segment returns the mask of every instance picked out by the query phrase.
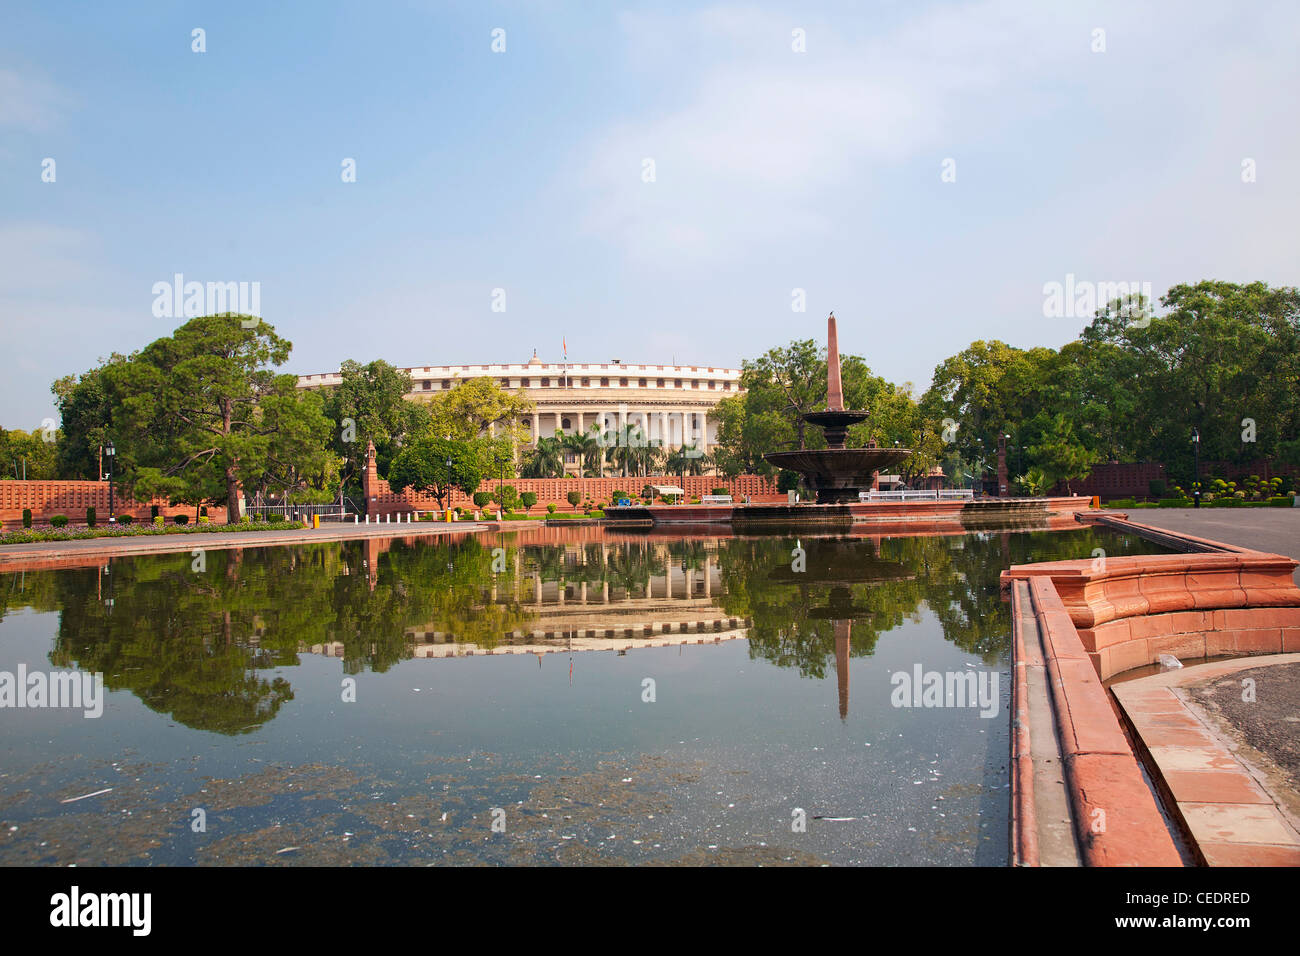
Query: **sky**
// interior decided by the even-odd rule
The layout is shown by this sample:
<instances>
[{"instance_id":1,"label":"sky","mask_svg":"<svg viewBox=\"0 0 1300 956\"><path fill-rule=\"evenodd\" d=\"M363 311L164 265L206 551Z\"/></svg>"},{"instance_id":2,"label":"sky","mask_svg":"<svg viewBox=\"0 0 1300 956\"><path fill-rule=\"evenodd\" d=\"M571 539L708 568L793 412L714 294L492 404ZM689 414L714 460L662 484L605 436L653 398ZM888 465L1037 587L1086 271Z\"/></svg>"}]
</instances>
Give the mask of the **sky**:
<instances>
[{"instance_id":1,"label":"sky","mask_svg":"<svg viewBox=\"0 0 1300 956\"><path fill-rule=\"evenodd\" d=\"M1297 286L1300 57L1300 4L1285 2L808 2L728 4L533 2L38 3L0 0L0 427L31 429L55 412L49 384L171 333L185 318L156 315L157 282L258 282L262 315L294 348L283 372L335 371L346 358L414 366L560 360L564 340L570 361L733 366L798 338L824 340L826 313L836 312L842 352L863 355L875 374L925 390L936 364L978 339L1057 347L1078 336L1089 315L1048 315L1047 283L1147 282L1157 297L1174 284L1209 279Z\"/></svg>"}]
</instances>

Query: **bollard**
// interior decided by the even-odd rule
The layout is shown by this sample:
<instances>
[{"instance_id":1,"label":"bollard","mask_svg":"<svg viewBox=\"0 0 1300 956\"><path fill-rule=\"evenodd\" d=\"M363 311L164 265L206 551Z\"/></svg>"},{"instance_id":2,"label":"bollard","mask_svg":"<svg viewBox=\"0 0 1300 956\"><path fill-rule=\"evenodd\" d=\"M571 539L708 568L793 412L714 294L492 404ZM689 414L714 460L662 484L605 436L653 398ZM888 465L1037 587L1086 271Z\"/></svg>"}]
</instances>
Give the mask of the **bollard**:
<instances>
[{"instance_id":1,"label":"bollard","mask_svg":"<svg viewBox=\"0 0 1300 956\"><path fill-rule=\"evenodd\" d=\"M370 522L370 516L368 512L366 515L366 522L367 526Z\"/></svg>"},{"instance_id":2,"label":"bollard","mask_svg":"<svg viewBox=\"0 0 1300 956\"><path fill-rule=\"evenodd\" d=\"M320 518L319 514L312 514L312 525L313 529L320 529Z\"/></svg>"}]
</instances>

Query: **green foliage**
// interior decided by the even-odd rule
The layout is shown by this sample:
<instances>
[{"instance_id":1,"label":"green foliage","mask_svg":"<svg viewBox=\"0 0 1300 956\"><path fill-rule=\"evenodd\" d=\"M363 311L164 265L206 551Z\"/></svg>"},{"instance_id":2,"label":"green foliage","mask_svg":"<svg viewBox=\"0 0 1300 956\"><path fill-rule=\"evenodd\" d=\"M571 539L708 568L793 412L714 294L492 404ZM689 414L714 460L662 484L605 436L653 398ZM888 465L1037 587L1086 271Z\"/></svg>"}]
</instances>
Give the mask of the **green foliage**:
<instances>
[{"instance_id":1,"label":"green foliage","mask_svg":"<svg viewBox=\"0 0 1300 956\"><path fill-rule=\"evenodd\" d=\"M94 527L96 524L96 518L97 516L95 507L91 506L86 508L86 523L88 527Z\"/></svg>"},{"instance_id":2,"label":"green foliage","mask_svg":"<svg viewBox=\"0 0 1300 956\"><path fill-rule=\"evenodd\" d=\"M163 528L165 523L163 516L155 513L151 521L155 528ZM155 511L156 513L157 507L155 506Z\"/></svg>"},{"instance_id":3,"label":"green foliage","mask_svg":"<svg viewBox=\"0 0 1300 956\"><path fill-rule=\"evenodd\" d=\"M22 524L24 528L32 528L32 512L30 508L24 508L22 511Z\"/></svg>"},{"instance_id":4,"label":"green foliage","mask_svg":"<svg viewBox=\"0 0 1300 956\"><path fill-rule=\"evenodd\" d=\"M555 503L548 503L546 507L548 514L555 514L557 509Z\"/></svg>"},{"instance_id":5,"label":"green foliage","mask_svg":"<svg viewBox=\"0 0 1300 956\"><path fill-rule=\"evenodd\" d=\"M64 441L61 432L50 433L35 429L31 433L20 430L7 430L0 428L0 480L25 477L29 480L39 480L54 479L58 477L58 446Z\"/></svg>"},{"instance_id":6,"label":"green foliage","mask_svg":"<svg viewBox=\"0 0 1300 956\"><path fill-rule=\"evenodd\" d=\"M494 490L491 494L491 498L505 510L510 511L514 510L517 506L519 502L519 498L517 490L513 485L505 484Z\"/></svg>"},{"instance_id":7,"label":"green foliage","mask_svg":"<svg viewBox=\"0 0 1300 956\"><path fill-rule=\"evenodd\" d=\"M471 442L458 439L445 439L426 432L405 446L390 466L389 483L393 491L399 494L407 488L435 497L442 508L446 508L447 500L454 488L470 496L477 490L481 479L478 451Z\"/></svg>"},{"instance_id":8,"label":"green foliage","mask_svg":"<svg viewBox=\"0 0 1300 956\"><path fill-rule=\"evenodd\" d=\"M566 494L566 499L570 505L576 507L582 500L582 494L577 491L571 491ZM613 497L618 497L617 491Z\"/></svg>"},{"instance_id":9,"label":"green foliage","mask_svg":"<svg viewBox=\"0 0 1300 956\"><path fill-rule=\"evenodd\" d=\"M368 443L373 441L376 448L376 470L381 478L387 477L390 465L405 438L429 426L430 418L427 407L407 400L405 396L414 389L410 374L382 360L376 360L363 365L353 359L342 362L340 370L340 384L324 391L323 412L330 422L329 441L334 454L341 460L345 479L354 493L359 493L359 479Z\"/></svg>"},{"instance_id":10,"label":"green foliage","mask_svg":"<svg viewBox=\"0 0 1300 956\"><path fill-rule=\"evenodd\" d=\"M785 493L798 490L801 484L802 476L797 472L786 469L781 469L777 476L777 487L778 491Z\"/></svg>"},{"instance_id":11,"label":"green foliage","mask_svg":"<svg viewBox=\"0 0 1300 956\"><path fill-rule=\"evenodd\" d=\"M184 514L178 514L172 517L173 522L178 525L186 525L188 522L188 515Z\"/></svg>"},{"instance_id":12,"label":"green foliage","mask_svg":"<svg viewBox=\"0 0 1300 956\"><path fill-rule=\"evenodd\" d=\"M57 529L65 527L68 523L68 518L66 515L58 514L51 517L49 522L52 527Z\"/></svg>"},{"instance_id":13,"label":"green foliage","mask_svg":"<svg viewBox=\"0 0 1300 956\"><path fill-rule=\"evenodd\" d=\"M492 499L490 493L480 491L473 494L472 499L475 506L480 509L485 507Z\"/></svg>"},{"instance_id":14,"label":"green foliage","mask_svg":"<svg viewBox=\"0 0 1300 956\"><path fill-rule=\"evenodd\" d=\"M525 491L520 494L520 502L527 513L531 508L536 505L538 498L536 493L531 491Z\"/></svg>"},{"instance_id":15,"label":"green foliage","mask_svg":"<svg viewBox=\"0 0 1300 956\"><path fill-rule=\"evenodd\" d=\"M1151 479L1148 484L1150 497L1163 498L1165 495L1167 487L1167 482L1163 479Z\"/></svg>"},{"instance_id":16,"label":"green foliage","mask_svg":"<svg viewBox=\"0 0 1300 956\"><path fill-rule=\"evenodd\" d=\"M121 525L131 525L134 521L134 516L130 514L117 515L117 523Z\"/></svg>"},{"instance_id":17,"label":"green foliage","mask_svg":"<svg viewBox=\"0 0 1300 956\"><path fill-rule=\"evenodd\" d=\"M296 389L296 376L275 374L273 368L287 359L291 346L260 319L228 313L196 318L122 362L106 365L100 371L110 401L118 468L139 500L162 494L174 503L197 505L205 499L226 505L228 521L237 521L239 486L262 490L325 486L337 478L338 460L327 448L331 426L323 413L321 395Z\"/></svg>"}]
</instances>

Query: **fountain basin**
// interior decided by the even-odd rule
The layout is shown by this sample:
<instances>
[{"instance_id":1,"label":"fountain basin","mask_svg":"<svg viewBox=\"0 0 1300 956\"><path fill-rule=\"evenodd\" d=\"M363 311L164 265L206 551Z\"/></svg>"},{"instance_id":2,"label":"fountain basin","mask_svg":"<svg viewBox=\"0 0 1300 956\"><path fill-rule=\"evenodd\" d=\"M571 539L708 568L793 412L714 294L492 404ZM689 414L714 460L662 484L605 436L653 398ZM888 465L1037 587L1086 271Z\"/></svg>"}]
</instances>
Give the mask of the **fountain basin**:
<instances>
[{"instance_id":1,"label":"fountain basin","mask_svg":"<svg viewBox=\"0 0 1300 956\"><path fill-rule=\"evenodd\" d=\"M832 449L798 450L768 453L763 457L773 465L802 473L808 485L816 491L818 504L858 502L859 491L870 488L875 473L904 460L912 454L911 449L895 448L874 448Z\"/></svg>"}]
</instances>

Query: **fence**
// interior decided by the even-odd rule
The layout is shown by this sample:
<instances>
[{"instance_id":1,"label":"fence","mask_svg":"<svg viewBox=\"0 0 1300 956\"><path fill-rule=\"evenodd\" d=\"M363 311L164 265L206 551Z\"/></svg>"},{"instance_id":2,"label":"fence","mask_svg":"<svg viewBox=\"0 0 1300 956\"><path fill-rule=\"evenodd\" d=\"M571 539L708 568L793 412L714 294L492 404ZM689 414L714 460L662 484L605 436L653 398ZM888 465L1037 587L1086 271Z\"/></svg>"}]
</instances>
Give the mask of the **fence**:
<instances>
[{"instance_id":1,"label":"fence","mask_svg":"<svg viewBox=\"0 0 1300 956\"><path fill-rule=\"evenodd\" d=\"M875 500L950 500L973 499L974 494L972 489L944 489L938 490L867 491L859 492L859 499L864 501Z\"/></svg>"}]
</instances>

